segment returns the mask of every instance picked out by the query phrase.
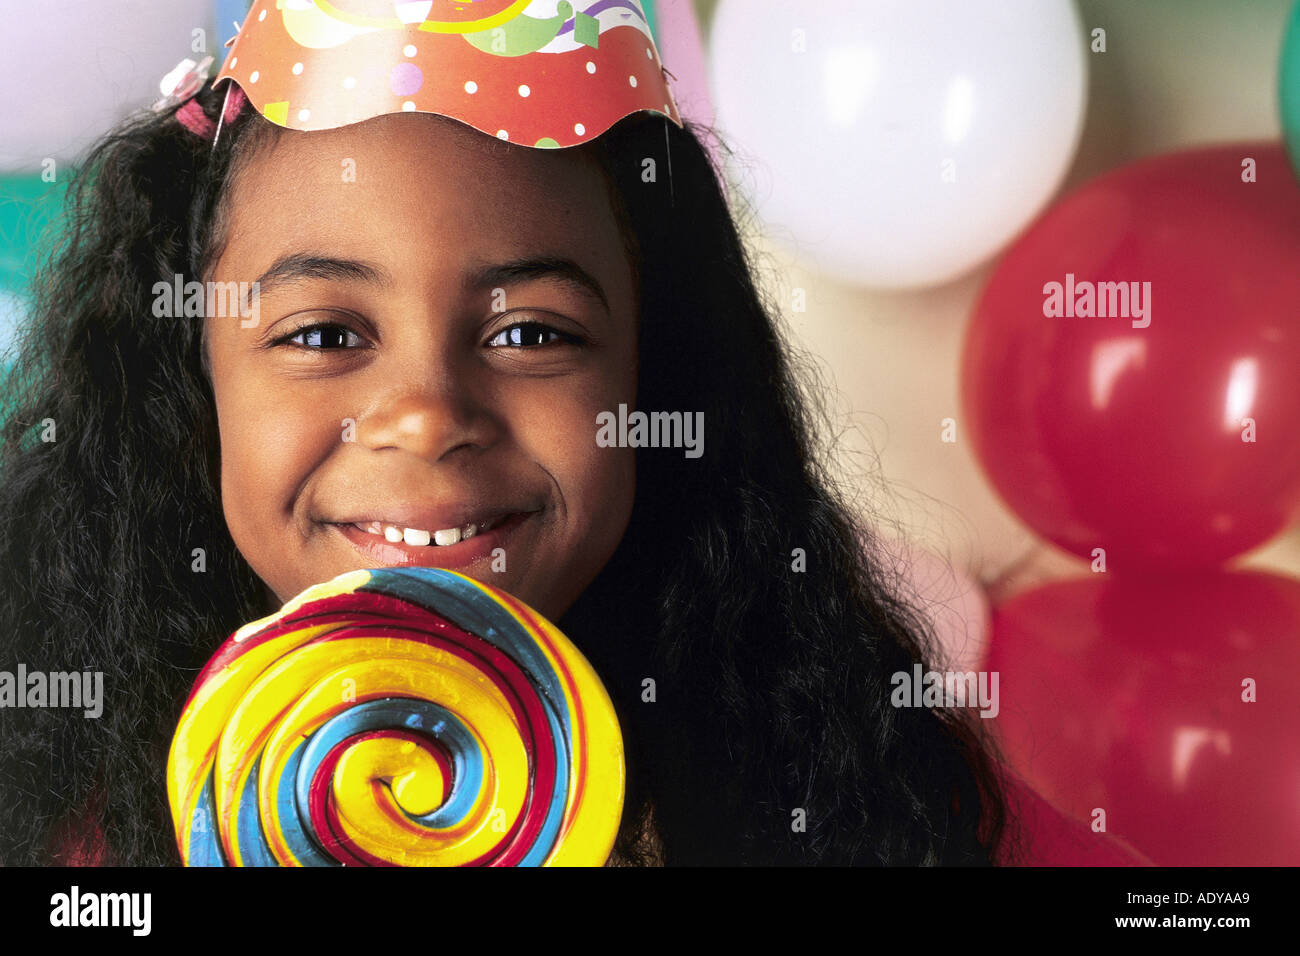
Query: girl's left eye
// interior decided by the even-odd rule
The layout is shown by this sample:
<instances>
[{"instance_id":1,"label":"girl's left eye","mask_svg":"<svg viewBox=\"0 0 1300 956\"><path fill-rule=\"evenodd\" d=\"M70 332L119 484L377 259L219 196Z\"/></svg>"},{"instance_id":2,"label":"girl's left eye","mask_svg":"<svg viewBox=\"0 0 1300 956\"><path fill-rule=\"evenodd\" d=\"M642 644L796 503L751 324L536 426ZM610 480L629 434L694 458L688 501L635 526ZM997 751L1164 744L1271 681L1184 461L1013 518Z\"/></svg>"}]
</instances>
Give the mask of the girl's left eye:
<instances>
[{"instance_id":1,"label":"girl's left eye","mask_svg":"<svg viewBox=\"0 0 1300 956\"><path fill-rule=\"evenodd\" d=\"M318 323L300 328L294 332L278 340L277 344L292 342L317 351L357 348L362 341L360 336L348 327L334 323ZM349 337L358 344L348 345Z\"/></svg>"},{"instance_id":2,"label":"girl's left eye","mask_svg":"<svg viewBox=\"0 0 1300 956\"><path fill-rule=\"evenodd\" d=\"M535 321L525 321L505 328L486 343L490 347L511 347L534 348L560 341L578 345L582 340L577 336L562 332L551 327Z\"/></svg>"}]
</instances>

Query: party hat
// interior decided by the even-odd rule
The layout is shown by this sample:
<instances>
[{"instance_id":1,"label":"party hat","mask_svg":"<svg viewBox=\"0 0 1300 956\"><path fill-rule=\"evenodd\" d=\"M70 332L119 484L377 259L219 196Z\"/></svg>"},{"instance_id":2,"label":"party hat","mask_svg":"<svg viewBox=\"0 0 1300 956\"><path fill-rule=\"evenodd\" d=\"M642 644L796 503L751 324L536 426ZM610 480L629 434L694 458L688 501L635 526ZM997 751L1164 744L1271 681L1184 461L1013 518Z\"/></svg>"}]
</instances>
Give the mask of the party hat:
<instances>
[{"instance_id":1,"label":"party hat","mask_svg":"<svg viewBox=\"0 0 1300 956\"><path fill-rule=\"evenodd\" d=\"M332 129L390 113L409 111L441 114L506 141L537 148L569 147L591 141L627 115L639 111L657 112L682 125L640 0L411 0L254 0L213 86L232 79L259 113L278 126L304 131Z\"/></svg>"}]
</instances>

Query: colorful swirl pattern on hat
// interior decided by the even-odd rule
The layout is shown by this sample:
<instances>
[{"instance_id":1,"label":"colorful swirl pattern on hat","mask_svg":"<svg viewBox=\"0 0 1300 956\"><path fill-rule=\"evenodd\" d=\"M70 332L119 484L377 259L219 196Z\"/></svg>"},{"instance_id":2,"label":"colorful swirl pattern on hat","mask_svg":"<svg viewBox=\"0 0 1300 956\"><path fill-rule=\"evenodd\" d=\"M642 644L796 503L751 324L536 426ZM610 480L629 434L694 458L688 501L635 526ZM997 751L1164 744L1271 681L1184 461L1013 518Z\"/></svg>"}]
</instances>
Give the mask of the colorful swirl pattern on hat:
<instances>
[{"instance_id":1,"label":"colorful swirl pattern on hat","mask_svg":"<svg viewBox=\"0 0 1300 956\"><path fill-rule=\"evenodd\" d=\"M634 111L660 113L679 126L683 125L640 0L309 0L254 0L213 86L233 80L260 114L278 126L301 131L328 130L403 111L445 115L505 141L533 148L563 148L589 142Z\"/></svg>"},{"instance_id":2,"label":"colorful swirl pattern on hat","mask_svg":"<svg viewBox=\"0 0 1300 956\"><path fill-rule=\"evenodd\" d=\"M541 615L505 592L450 570L410 567L349 572L305 591L272 616L250 623L231 636L202 671L185 706L169 755L167 787L180 853L187 866L394 865L603 865L612 848L622 809L624 774L622 738L611 701L592 667L566 637Z\"/></svg>"}]
</instances>

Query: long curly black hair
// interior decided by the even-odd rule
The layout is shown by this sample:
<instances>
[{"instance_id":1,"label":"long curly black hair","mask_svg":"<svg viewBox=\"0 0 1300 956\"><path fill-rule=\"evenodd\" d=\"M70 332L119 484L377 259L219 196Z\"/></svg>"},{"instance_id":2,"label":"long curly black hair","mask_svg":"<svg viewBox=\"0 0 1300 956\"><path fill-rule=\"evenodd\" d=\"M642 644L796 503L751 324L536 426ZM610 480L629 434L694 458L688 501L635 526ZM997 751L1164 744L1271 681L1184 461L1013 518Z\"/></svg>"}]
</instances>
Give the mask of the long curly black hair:
<instances>
[{"instance_id":1,"label":"long curly black hair","mask_svg":"<svg viewBox=\"0 0 1300 956\"><path fill-rule=\"evenodd\" d=\"M559 624L601 673L619 712L628 753L628 797L616 851L627 861L675 864L989 864L1013 844L996 753L971 711L890 706L890 674L937 660L930 630L888 581L875 539L837 484L823 432L829 418L813 368L788 345L754 281L755 264L737 229L748 212L730 203L701 140L712 131L640 113L617 124L594 144L632 255L641 293L638 408L703 411L709 442L701 459L638 448L635 511L619 550ZM51 863L82 833L99 830L111 862L153 866L179 863L162 781L170 740L190 685L221 637L266 612L264 590L227 532L220 503L217 416L201 350L201 323L153 316L153 285L177 275L203 276L226 237L223 200L240 168L285 133L248 109L223 127L215 149L166 112L136 115L96 143L71 184L64 221L34 284L34 309L9 381L11 405L0 448L0 669L103 671L106 702L99 720L72 709L0 709L0 860L9 865ZM207 84L197 98L215 122L224 95ZM640 837L651 822L661 844L652 852ZM191 555L205 548L207 571L194 573Z\"/></svg>"}]
</instances>

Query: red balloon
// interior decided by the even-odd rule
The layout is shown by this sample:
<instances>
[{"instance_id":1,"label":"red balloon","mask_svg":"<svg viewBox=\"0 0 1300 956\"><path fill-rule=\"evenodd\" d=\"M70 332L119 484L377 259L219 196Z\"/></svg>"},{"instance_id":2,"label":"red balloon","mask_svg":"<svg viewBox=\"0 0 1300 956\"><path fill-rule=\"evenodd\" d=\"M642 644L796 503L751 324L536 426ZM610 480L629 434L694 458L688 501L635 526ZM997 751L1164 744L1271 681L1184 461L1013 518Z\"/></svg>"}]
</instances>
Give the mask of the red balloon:
<instances>
[{"instance_id":1,"label":"red balloon","mask_svg":"<svg viewBox=\"0 0 1300 956\"><path fill-rule=\"evenodd\" d=\"M1300 697L1294 692L1300 659L1300 581L1263 573L1235 573L1210 570L1136 580L1104 576L1056 582L1017 596L995 609L987 670L998 673L1000 711L994 721L1009 763L1046 798L1086 821L1097 807L1106 810L1107 832L1122 836L1162 866L1300 865ZM1253 685L1256 702L1242 700Z\"/></svg>"},{"instance_id":2,"label":"red balloon","mask_svg":"<svg viewBox=\"0 0 1300 956\"><path fill-rule=\"evenodd\" d=\"M1104 547L1109 567L1215 565L1270 538L1297 517L1300 490L1300 192L1281 144L1254 142L1176 153L1138 162L1099 177L1050 209L1006 253L985 288L967 333L962 368L963 399L975 451L994 486L1015 512L1039 533L1082 557ZM1253 159L1256 182L1243 182L1246 159Z\"/></svg>"}]
</instances>

